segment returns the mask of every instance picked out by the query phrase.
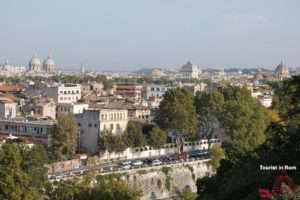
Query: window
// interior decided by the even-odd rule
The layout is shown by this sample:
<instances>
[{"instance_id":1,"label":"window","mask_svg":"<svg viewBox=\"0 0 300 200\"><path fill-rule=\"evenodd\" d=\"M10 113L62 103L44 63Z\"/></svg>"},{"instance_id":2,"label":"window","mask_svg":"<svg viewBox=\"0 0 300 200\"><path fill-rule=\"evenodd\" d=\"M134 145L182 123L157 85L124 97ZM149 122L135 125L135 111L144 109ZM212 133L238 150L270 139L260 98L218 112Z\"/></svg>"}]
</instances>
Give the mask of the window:
<instances>
[{"instance_id":1,"label":"window","mask_svg":"<svg viewBox=\"0 0 300 200\"><path fill-rule=\"evenodd\" d=\"M114 128L114 124L110 124L110 129L113 130Z\"/></svg>"},{"instance_id":2,"label":"window","mask_svg":"<svg viewBox=\"0 0 300 200\"><path fill-rule=\"evenodd\" d=\"M92 127L92 124L90 122L88 126L91 127Z\"/></svg>"},{"instance_id":3,"label":"window","mask_svg":"<svg viewBox=\"0 0 300 200\"><path fill-rule=\"evenodd\" d=\"M97 124L94 124L94 127L97 128Z\"/></svg>"}]
</instances>

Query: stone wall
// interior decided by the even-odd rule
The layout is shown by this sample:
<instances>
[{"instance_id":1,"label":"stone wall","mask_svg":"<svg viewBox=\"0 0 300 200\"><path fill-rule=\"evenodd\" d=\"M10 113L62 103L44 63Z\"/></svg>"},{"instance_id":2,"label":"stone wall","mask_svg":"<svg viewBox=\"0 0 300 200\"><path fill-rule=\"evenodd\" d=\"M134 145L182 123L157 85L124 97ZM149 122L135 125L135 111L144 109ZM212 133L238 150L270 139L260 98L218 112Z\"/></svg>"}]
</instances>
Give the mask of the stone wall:
<instances>
[{"instance_id":1,"label":"stone wall","mask_svg":"<svg viewBox=\"0 0 300 200\"><path fill-rule=\"evenodd\" d=\"M143 192L143 196L142 200L151 200L157 199L168 198L176 196L181 192L188 186L193 192L197 192L196 183L197 179L213 173L209 164L209 160L203 160L201 161L194 161L187 164L187 163L178 164L165 167L159 167L129 171L121 177L133 187L137 188Z\"/></svg>"}]
</instances>

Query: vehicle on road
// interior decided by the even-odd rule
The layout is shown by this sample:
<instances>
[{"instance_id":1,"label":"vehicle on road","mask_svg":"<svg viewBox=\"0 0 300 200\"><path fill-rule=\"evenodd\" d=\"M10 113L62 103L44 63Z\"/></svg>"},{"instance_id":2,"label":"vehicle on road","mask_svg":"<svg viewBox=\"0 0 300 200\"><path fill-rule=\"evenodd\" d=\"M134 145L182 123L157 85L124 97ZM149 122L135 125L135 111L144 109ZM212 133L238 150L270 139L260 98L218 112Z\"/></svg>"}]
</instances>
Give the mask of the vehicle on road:
<instances>
[{"instance_id":1,"label":"vehicle on road","mask_svg":"<svg viewBox=\"0 0 300 200\"><path fill-rule=\"evenodd\" d=\"M131 169L131 165L125 165L121 166L121 169L126 170Z\"/></svg>"},{"instance_id":2,"label":"vehicle on road","mask_svg":"<svg viewBox=\"0 0 300 200\"><path fill-rule=\"evenodd\" d=\"M125 166L126 165L130 165L132 162L133 161L127 160L122 162L121 161L121 165Z\"/></svg>"},{"instance_id":3,"label":"vehicle on road","mask_svg":"<svg viewBox=\"0 0 300 200\"><path fill-rule=\"evenodd\" d=\"M132 164L134 166L142 166L143 165L143 161L139 160L135 160L137 161L133 161Z\"/></svg>"},{"instance_id":4,"label":"vehicle on road","mask_svg":"<svg viewBox=\"0 0 300 200\"><path fill-rule=\"evenodd\" d=\"M151 165L154 166L161 165L162 163L160 160L156 159L152 161Z\"/></svg>"}]
</instances>

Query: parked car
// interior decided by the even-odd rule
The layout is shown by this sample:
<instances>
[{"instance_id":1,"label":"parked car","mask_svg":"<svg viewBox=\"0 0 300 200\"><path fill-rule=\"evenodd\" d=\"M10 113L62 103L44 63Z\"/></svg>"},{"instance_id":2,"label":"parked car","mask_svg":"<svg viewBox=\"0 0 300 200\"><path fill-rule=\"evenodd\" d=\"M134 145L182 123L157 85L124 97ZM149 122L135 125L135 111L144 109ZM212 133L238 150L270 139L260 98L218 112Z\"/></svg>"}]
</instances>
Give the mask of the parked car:
<instances>
[{"instance_id":1,"label":"parked car","mask_svg":"<svg viewBox=\"0 0 300 200\"><path fill-rule=\"evenodd\" d=\"M143 165L143 161L139 160L135 160L137 161L133 161L132 164L134 166L139 166Z\"/></svg>"},{"instance_id":2,"label":"parked car","mask_svg":"<svg viewBox=\"0 0 300 200\"><path fill-rule=\"evenodd\" d=\"M160 160L156 159L157 160L153 160L151 164L153 166L161 165L162 163Z\"/></svg>"},{"instance_id":3,"label":"parked car","mask_svg":"<svg viewBox=\"0 0 300 200\"><path fill-rule=\"evenodd\" d=\"M125 166L126 165L130 165L132 162L133 161L127 160L122 162L121 161L121 165Z\"/></svg>"},{"instance_id":4,"label":"parked car","mask_svg":"<svg viewBox=\"0 0 300 200\"><path fill-rule=\"evenodd\" d=\"M121 169L126 170L130 169L131 167L131 165L123 165L121 168Z\"/></svg>"}]
</instances>

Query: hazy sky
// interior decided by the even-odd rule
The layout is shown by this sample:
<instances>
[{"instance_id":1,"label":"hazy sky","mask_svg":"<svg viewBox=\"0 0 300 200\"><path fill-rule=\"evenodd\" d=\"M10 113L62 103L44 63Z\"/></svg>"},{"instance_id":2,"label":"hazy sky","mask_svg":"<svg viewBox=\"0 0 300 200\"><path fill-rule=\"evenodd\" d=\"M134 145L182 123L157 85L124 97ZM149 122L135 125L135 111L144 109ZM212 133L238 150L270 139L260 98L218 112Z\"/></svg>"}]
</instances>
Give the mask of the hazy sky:
<instances>
[{"instance_id":1,"label":"hazy sky","mask_svg":"<svg viewBox=\"0 0 300 200\"><path fill-rule=\"evenodd\" d=\"M175 67L184 63L189 60L204 67L274 67L283 59L285 63L293 67L300 66L300 0L171 0L16 0L0 0L0 64L7 58L11 63L26 64L32 55L36 53L39 57L44 58L49 54L53 56L60 67L68 67L81 65L98 66L100 70L106 69L132 69L148 67Z\"/></svg>"}]
</instances>

